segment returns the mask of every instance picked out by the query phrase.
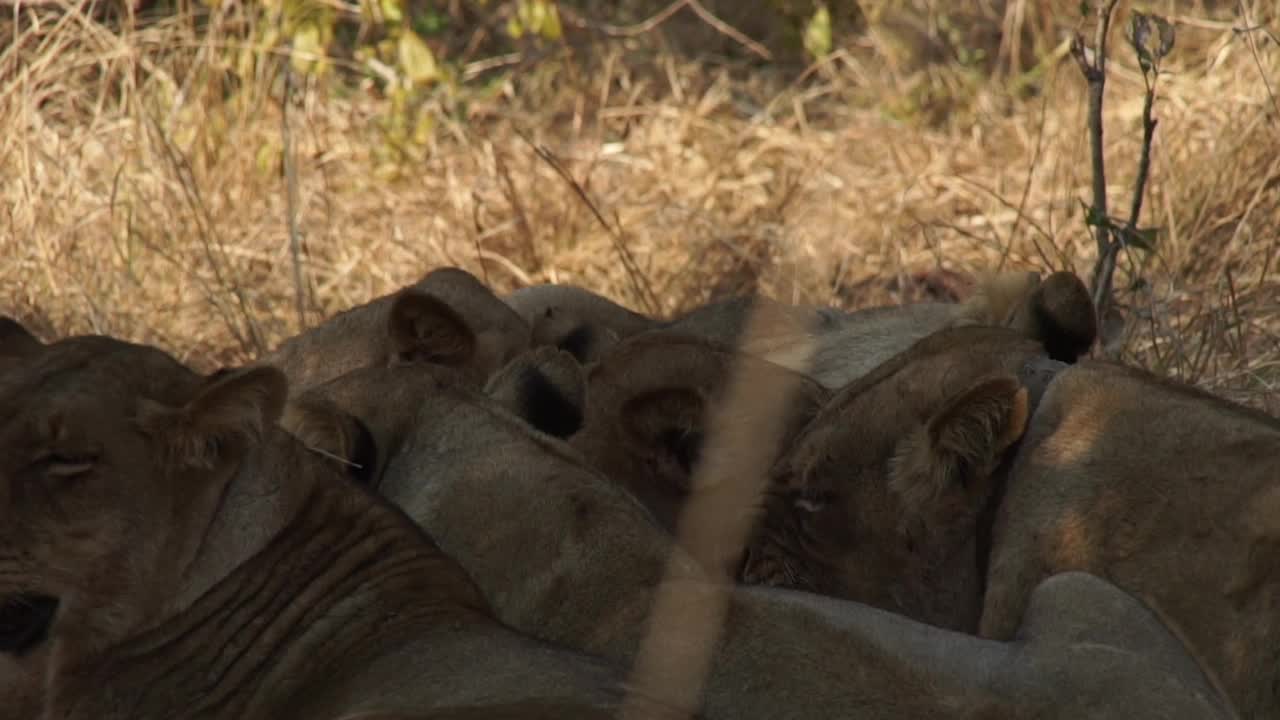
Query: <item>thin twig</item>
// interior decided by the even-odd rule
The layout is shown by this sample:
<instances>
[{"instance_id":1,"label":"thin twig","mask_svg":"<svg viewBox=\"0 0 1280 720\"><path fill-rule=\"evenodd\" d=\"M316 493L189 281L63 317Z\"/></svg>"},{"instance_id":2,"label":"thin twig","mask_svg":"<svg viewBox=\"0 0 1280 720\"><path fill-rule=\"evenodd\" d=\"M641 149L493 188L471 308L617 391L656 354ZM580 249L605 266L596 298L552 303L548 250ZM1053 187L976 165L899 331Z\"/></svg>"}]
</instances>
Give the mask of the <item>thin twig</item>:
<instances>
[{"instance_id":1,"label":"thin twig","mask_svg":"<svg viewBox=\"0 0 1280 720\"><path fill-rule=\"evenodd\" d=\"M607 23L593 21L578 15L568 8L561 8L560 12L567 17L571 17L577 21L579 25L593 29L611 37L630 38L645 34L652 31L672 17L686 6L690 0L675 0L661 11L638 23L624 26L614 25Z\"/></svg>"},{"instance_id":2,"label":"thin twig","mask_svg":"<svg viewBox=\"0 0 1280 720\"><path fill-rule=\"evenodd\" d=\"M1026 216L1026 209L1035 172L1039 164L1044 142L1047 109L1049 93L1045 92L1041 102L1038 116L1036 142L1031 160L1028 166L1020 199L1017 205L1013 223L1009 230L1006 242L996 268L997 272L1003 271L1009 257L1020 224ZM1030 223L1052 243L1052 237L1035 223Z\"/></svg>"},{"instance_id":3,"label":"thin twig","mask_svg":"<svg viewBox=\"0 0 1280 720\"><path fill-rule=\"evenodd\" d=\"M1091 151L1093 204L1099 214L1105 216L1107 207L1102 111L1106 74L1106 50L1105 41L1112 11L1118 0L1109 0L1107 4L1098 6L1099 17L1092 62L1088 56L1089 52L1084 46L1082 37L1077 34L1070 48L1088 84L1089 95L1088 120L1091 143ZM1109 244L1109 237L1106 226L1097 227L1096 241L1100 255L1106 251Z\"/></svg>"},{"instance_id":4,"label":"thin twig","mask_svg":"<svg viewBox=\"0 0 1280 720\"><path fill-rule=\"evenodd\" d=\"M1129 217L1127 225L1130 230L1136 230L1142 208L1150 167L1150 152L1154 134L1158 121L1152 115L1153 106L1155 98L1155 80L1153 79L1146 89L1142 116L1143 126L1143 136L1134 190Z\"/></svg>"},{"instance_id":5,"label":"thin twig","mask_svg":"<svg viewBox=\"0 0 1280 720\"><path fill-rule=\"evenodd\" d=\"M739 43L753 53L766 60L773 60L772 53L764 46L730 25L709 11L697 0L676 0L654 15L636 24L623 26L594 22L580 16L575 16L579 24L596 30L610 37L628 38L638 36L652 31L686 7L715 30ZM560 8L563 14L569 15L568 8Z\"/></svg>"},{"instance_id":6,"label":"thin twig","mask_svg":"<svg viewBox=\"0 0 1280 720\"><path fill-rule=\"evenodd\" d=\"M305 331L307 327L306 314L306 299L300 234L297 222L298 191L297 174L294 159L294 148L289 116L293 87L292 59L286 59L283 64L284 88L281 103L281 124L283 165L286 184L286 221L289 237L289 243L295 292L295 304L298 321L298 332Z\"/></svg>"},{"instance_id":7,"label":"thin twig","mask_svg":"<svg viewBox=\"0 0 1280 720\"><path fill-rule=\"evenodd\" d=\"M706 23L721 33L735 40L754 53L767 60L772 60L772 55L769 50L718 18L707 10L696 0L687 0L687 6Z\"/></svg>"},{"instance_id":8,"label":"thin twig","mask_svg":"<svg viewBox=\"0 0 1280 720\"><path fill-rule=\"evenodd\" d=\"M524 238L528 255L526 260L535 271L541 268L542 264L539 258L536 240L526 211L517 191L501 152L494 152L494 159L498 176L501 181L508 200L515 214L518 227Z\"/></svg>"},{"instance_id":9,"label":"thin twig","mask_svg":"<svg viewBox=\"0 0 1280 720\"><path fill-rule=\"evenodd\" d=\"M1155 97L1156 76L1148 82L1144 74L1146 87L1142 117L1143 125L1143 136L1129 217L1126 223L1126 231L1136 234L1149 176L1151 149L1154 133L1158 121L1153 117L1152 113ZM1095 274L1094 301L1100 316L1107 312L1112 301L1111 292L1119 250L1123 244L1122 240L1113 238L1104 254L1100 256Z\"/></svg>"},{"instance_id":10,"label":"thin twig","mask_svg":"<svg viewBox=\"0 0 1280 720\"><path fill-rule=\"evenodd\" d=\"M166 160L177 177L177 184L196 224L204 253L218 287L230 292L237 302L248 332L248 337L241 333L232 318L224 313L213 292L209 293L210 302L223 316L228 328L246 353L259 357L267 351L242 287L225 277L214 247L225 254L221 240L217 235L212 216L204 200L189 160L174 144L153 115L147 113L144 118L156 137Z\"/></svg>"},{"instance_id":11,"label":"thin twig","mask_svg":"<svg viewBox=\"0 0 1280 720\"><path fill-rule=\"evenodd\" d=\"M582 186L563 166L549 150L533 141L529 136L519 129L513 131L532 148L536 154L554 170L570 187L609 235L620 258L639 301L643 303L650 314L657 314L660 309L660 303L646 277L626 246L620 229L608 222Z\"/></svg>"},{"instance_id":12,"label":"thin twig","mask_svg":"<svg viewBox=\"0 0 1280 720\"><path fill-rule=\"evenodd\" d=\"M1253 36L1253 31L1260 30L1269 35L1273 42L1280 42L1266 25L1254 26L1250 19L1252 3L1246 4L1243 0L1239 0L1238 4L1240 12L1245 24L1245 28L1235 29L1235 32L1244 34L1256 66L1263 81L1277 118L1280 118L1280 103L1274 94L1268 74L1264 68L1257 48L1257 44Z\"/></svg>"},{"instance_id":13,"label":"thin twig","mask_svg":"<svg viewBox=\"0 0 1280 720\"><path fill-rule=\"evenodd\" d=\"M1094 303L1100 317L1104 317L1110 302L1110 279L1113 273L1115 258L1110 229L1105 220L1108 216L1107 207L1105 163L1103 135L1103 102L1106 76L1107 38L1113 11L1119 0L1110 0L1097 6L1097 23L1093 50L1087 50L1083 38L1078 32L1072 40L1071 52L1088 84L1088 124L1090 135L1090 151L1092 170L1092 204L1097 252L1093 278Z\"/></svg>"}]
</instances>

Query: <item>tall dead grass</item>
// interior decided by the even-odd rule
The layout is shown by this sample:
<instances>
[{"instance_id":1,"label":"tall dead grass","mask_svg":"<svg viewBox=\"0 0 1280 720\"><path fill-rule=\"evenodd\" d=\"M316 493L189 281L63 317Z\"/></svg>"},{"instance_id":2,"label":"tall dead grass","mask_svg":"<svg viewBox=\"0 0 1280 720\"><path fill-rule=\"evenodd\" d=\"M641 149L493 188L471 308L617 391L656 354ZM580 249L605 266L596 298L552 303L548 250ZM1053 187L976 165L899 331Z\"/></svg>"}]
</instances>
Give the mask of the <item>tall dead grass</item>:
<instances>
[{"instance_id":1,"label":"tall dead grass","mask_svg":"<svg viewBox=\"0 0 1280 720\"><path fill-rule=\"evenodd\" d=\"M424 149L390 160L376 123L387 102L371 93L312 82L296 90L290 114L308 322L401 285L442 263L466 267L500 290L543 281L578 283L650 312L669 314L718 294L758 288L777 297L849 307L922 299L930 277L965 278L992 267L1090 270L1094 248L1080 210L1089 185L1082 81L1054 34L1041 38L1058 54L1030 72L1043 91L1026 98L1009 71L992 81L944 63L911 68L898 62L892 34L871 32L797 80L616 44L581 62L548 64L459 101L442 96L427 107L436 129ZM109 27L75 2L55 10L16 7L0 25L0 162L5 180L0 186L0 308L48 335L93 331L159 344L201 368L246 359L298 329L282 163L279 78L265 71L249 82L233 77L226 52L239 41L225 12L198 33L189 18ZM1280 51L1265 33L1239 33L1240 17L1169 2L1180 38L1155 110L1159 119L1145 221L1166 228L1154 255L1122 257L1117 285L1127 324L1114 343L1126 359L1273 410L1280 377L1280 313L1274 272L1280 217L1280 111L1264 80L1280 78ZM1109 195L1126 206L1140 139L1141 80L1123 47L1114 52L1106 104ZM944 90L959 99L943 116L900 110ZM1024 23L1040 3L1013 2Z\"/></svg>"}]
</instances>

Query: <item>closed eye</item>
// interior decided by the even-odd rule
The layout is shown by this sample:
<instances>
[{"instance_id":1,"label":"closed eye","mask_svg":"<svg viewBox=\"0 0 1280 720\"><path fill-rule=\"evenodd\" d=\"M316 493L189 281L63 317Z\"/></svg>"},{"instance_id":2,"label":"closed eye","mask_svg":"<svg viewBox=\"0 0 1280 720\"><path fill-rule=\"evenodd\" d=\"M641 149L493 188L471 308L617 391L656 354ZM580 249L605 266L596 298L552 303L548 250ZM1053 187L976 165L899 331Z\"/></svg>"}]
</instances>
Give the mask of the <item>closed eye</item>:
<instances>
[{"instance_id":1,"label":"closed eye","mask_svg":"<svg viewBox=\"0 0 1280 720\"><path fill-rule=\"evenodd\" d=\"M811 513L815 513L824 510L835 500L835 496L834 492L828 491L822 491L806 490L796 494L793 500L793 505L798 509Z\"/></svg>"},{"instance_id":2,"label":"closed eye","mask_svg":"<svg viewBox=\"0 0 1280 720\"><path fill-rule=\"evenodd\" d=\"M81 453L49 453L36 461L33 466L42 474L48 477L64 479L77 477L91 471L94 467L98 459L95 454Z\"/></svg>"},{"instance_id":3,"label":"closed eye","mask_svg":"<svg viewBox=\"0 0 1280 720\"><path fill-rule=\"evenodd\" d=\"M817 512L825 508L825 504L816 500L804 497L800 497L794 501L794 505L799 509L809 512Z\"/></svg>"}]
</instances>

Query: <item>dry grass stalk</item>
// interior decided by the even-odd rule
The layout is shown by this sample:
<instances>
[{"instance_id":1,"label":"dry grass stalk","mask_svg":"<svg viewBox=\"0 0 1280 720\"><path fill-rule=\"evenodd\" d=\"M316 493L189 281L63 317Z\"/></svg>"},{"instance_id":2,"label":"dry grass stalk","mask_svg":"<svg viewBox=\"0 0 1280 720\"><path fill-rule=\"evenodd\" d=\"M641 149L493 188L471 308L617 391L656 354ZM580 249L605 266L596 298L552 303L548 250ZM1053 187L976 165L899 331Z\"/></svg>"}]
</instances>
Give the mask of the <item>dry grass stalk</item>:
<instances>
[{"instance_id":1,"label":"dry grass stalk","mask_svg":"<svg viewBox=\"0 0 1280 720\"><path fill-rule=\"evenodd\" d=\"M298 188L296 162L292 133L289 117L289 106L292 100L294 83L291 63L286 61L283 65L285 88L281 103L281 123L282 153L287 196L286 215L286 224L288 231L289 247L295 292L295 302L299 333L307 329L306 303L301 236L297 221Z\"/></svg>"},{"instance_id":2,"label":"dry grass stalk","mask_svg":"<svg viewBox=\"0 0 1280 720\"><path fill-rule=\"evenodd\" d=\"M726 560L741 555L764 489L782 431L781 420L795 387L795 376L764 373L758 365L740 365L735 371L723 401L711 413L707 426L707 444L692 482L690 497L682 510L677 527L677 544L689 551L712 576L713 583L693 593L674 584L688 572L678 563L672 564L665 580L657 587L653 607L627 685L634 692L627 701L640 697L658 697L689 718L700 709L702 691L712 654L724 624L733 579L726 571ZM747 344L777 331L770 326L779 320L757 309L750 317L741 342ZM625 720L647 720L643 706L625 702L619 716ZM796 349L798 359L804 364L813 351L812 342Z\"/></svg>"}]
</instances>

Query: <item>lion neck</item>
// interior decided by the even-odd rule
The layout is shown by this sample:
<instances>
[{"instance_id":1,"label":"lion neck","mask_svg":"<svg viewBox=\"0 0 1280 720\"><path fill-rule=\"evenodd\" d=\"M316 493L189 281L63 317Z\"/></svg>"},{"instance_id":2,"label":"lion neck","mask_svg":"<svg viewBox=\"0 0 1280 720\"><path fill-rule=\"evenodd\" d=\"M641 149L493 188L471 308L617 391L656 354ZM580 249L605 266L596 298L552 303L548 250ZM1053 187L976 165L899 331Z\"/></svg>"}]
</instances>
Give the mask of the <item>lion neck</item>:
<instances>
[{"instance_id":1,"label":"lion neck","mask_svg":"<svg viewBox=\"0 0 1280 720\"><path fill-rule=\"evenodd\" d=\"M154 625L101 652L78 653L73 633L60 633L51 668L49 718L258 717L255 709L277 707L321 677L342 677L358 669L361 656L383 643L403 644L405 638L419 638L441 629L491 622L480 595L460 567L443 555L407 518L341 477L341 472L289 440L275 438L275 446L261 456L277 459L282 472L271 472L262 459L242 466L170 606Z\"/></svg>"}]
</instances>

